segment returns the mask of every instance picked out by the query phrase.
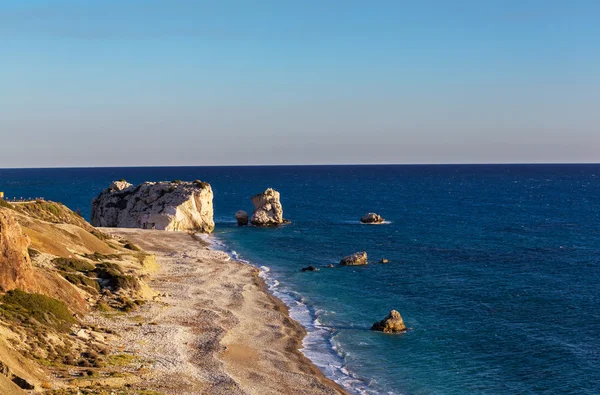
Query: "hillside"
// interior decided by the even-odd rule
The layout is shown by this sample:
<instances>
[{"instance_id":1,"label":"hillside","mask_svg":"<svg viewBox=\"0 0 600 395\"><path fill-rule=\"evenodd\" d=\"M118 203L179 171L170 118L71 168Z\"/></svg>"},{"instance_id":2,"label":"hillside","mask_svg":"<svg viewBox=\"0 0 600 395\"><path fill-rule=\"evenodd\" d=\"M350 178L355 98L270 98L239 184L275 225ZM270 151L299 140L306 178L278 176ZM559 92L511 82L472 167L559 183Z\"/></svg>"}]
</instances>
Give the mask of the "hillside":
<instances>
[{"instance_id":1,"label":"hillside","mask_svg":"<svg viewBox=\"0 0 600 395\"><path fill-rule=\"evenodd\" d=\"M157 295L143 282L143 277L156 266L153 256L142 251L128 241L107 235L94 228L81 217L62 204L44 201L12 204L2 201L0 205L0 389L2 394L21 394L30 391L57 394L76 394L84 380L88 393L104 393L103 387L108 381L113 386L125 386L130 380L121 368L134 358L111 348L111 339L119 335L98 327L86 325L85 317L89 314L101 314L108 316L129 313ZM139 388L135 390L124 387L123 393L138 393Z\"/></svg>"}]
</instances>

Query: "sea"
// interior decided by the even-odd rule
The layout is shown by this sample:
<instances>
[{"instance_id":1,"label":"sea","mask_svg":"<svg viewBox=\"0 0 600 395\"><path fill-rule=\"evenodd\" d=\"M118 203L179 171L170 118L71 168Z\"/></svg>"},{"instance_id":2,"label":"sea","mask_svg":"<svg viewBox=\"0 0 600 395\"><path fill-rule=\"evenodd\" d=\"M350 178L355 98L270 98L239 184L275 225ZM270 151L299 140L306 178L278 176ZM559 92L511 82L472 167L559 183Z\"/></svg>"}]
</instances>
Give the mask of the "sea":
<instances>
[{"instance_id":1,"label":"sea","mask_svg":"<svg viewBox=\"0 0 600 395\"><path fill-rule=\"evenodd\" d=\"M0 189L10 198L41 197L62 203L90 218L90 201L113 180L125 179L134 184L146 181L201 180L209 182L213 187L216 229L210 241L233 257L258 267L270 290L288 305L292 316L308 330L302 350L325 374L355 394L600 394L600 164L564 165L407 165L329 166L188 167L25 169L0 170ZM278 228L237 227L234 215L240 209L252 212L250 197L271 187L280 192L285 216L292 223ZM384 318L392 309L400 311L409 331L394 335L370 331L371 324ZM340 258L358 251L367 251L370 263L363 267L338 267ZM359 218L370 211L382 215L387 221L380 225L361 225ZM308 264L320 268L319 272L301 272ZM385 257L389 264L377 263Z\"/></svg>"}]
</instances>

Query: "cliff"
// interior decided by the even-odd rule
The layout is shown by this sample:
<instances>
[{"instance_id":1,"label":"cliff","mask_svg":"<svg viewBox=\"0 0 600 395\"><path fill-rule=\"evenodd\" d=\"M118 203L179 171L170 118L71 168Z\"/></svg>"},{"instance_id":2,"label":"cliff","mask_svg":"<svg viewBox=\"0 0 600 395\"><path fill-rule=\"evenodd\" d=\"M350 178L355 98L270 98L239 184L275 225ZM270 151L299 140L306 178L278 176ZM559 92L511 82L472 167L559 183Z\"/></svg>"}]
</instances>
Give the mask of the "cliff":
<instances>
[{"instance_id":1,"label":"cliff","mask_svg":"<svg viewBox=\"0 0 600 395\"><path fill-rule=\"evenodd\" d=\"M189 182L176 181L172 182L146 182L135 187L123 180L114 182L97 197L92 202L92 215L91 222L92 226L109 227L136 228L209 233L214 230L213 209L213 194L211 186L207 183L199 181Z\"/></svg>"},{"instance_id":2,"label":"cliff","mask_svg":"<svg viewBox=\"0 0 600 395\"><path fill-rule=\"evenodd\" d=\"M35 288L35 281L33 269L28 251L30 242L28 237L24 234L20 226L9 209L4 208L0 208L0 291L5 292L16 288L29 289Z\"/></svg>"}]
</instances>

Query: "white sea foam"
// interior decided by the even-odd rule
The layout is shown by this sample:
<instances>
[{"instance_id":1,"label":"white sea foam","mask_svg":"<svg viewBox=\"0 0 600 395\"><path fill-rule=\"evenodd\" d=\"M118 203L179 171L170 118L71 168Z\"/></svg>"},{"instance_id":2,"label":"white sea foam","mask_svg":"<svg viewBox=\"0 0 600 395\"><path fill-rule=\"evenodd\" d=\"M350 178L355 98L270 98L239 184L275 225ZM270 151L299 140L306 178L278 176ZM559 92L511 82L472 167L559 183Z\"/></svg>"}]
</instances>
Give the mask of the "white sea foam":
<instances>
[{"instance_id":1,"label":"white sea foam","mask_svg":"<svg viewBox=\"0 0 600 395\"><path fill-rule=\"evenodd\" d=\"M340 223L352 225L370 225L374 226L379 225L388 225L393 223L392 221L386 220L380 223L363 223L359 220L343 220L345 221L341 221Z\"/></svg>"},{"instance_id":2,"label":"white sea foam","mask_svg":"<svg viewBox=\"0 0 600 395\"><path fill-rule=\"evenodd\" d=\"M344 387L351 393L362 395L377 394L381 392L374 389L373 384L348 370L346 366L345 354L341 346L336 340L336 331L332 328L322 324L319 318L326 311L313 309L300 294L281 285L279 281L275 279L271 268L264 266L259 266L260 271L259 275L265 282L269 291L283 302L288 307L291 318L298 322L306 329L307 333L303 340L303 345L300 351L316 365L328 377ZM228 252L232 259L249 264L253 263L241 259L238 253L233 250L226 251L226 244L219 240L212 245ZM333 315L335 312L326 312Z\"/></svg>"}]
</instances>

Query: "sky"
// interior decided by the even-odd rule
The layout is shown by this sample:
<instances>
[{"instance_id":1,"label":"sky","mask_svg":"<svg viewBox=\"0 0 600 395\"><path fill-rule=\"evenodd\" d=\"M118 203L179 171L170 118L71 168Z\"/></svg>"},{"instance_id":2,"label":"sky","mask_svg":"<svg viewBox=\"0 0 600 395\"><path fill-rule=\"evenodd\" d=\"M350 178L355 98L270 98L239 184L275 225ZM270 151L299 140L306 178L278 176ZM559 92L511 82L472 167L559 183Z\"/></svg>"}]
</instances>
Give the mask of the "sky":
<instances>
[{"instance_id":1,"label":"sky","mask_svg":"<svg viewBox=\"0 0 600 395\"><path fill-rule=\"evenodd\" d=\"M181 0L1 0L0 5L0 168L19 167L141 166L386 163L503 163L600 162L600 2L593 0L447 0L394 1L311 0L201 1Z\"/></svg>"}]
</instances>

